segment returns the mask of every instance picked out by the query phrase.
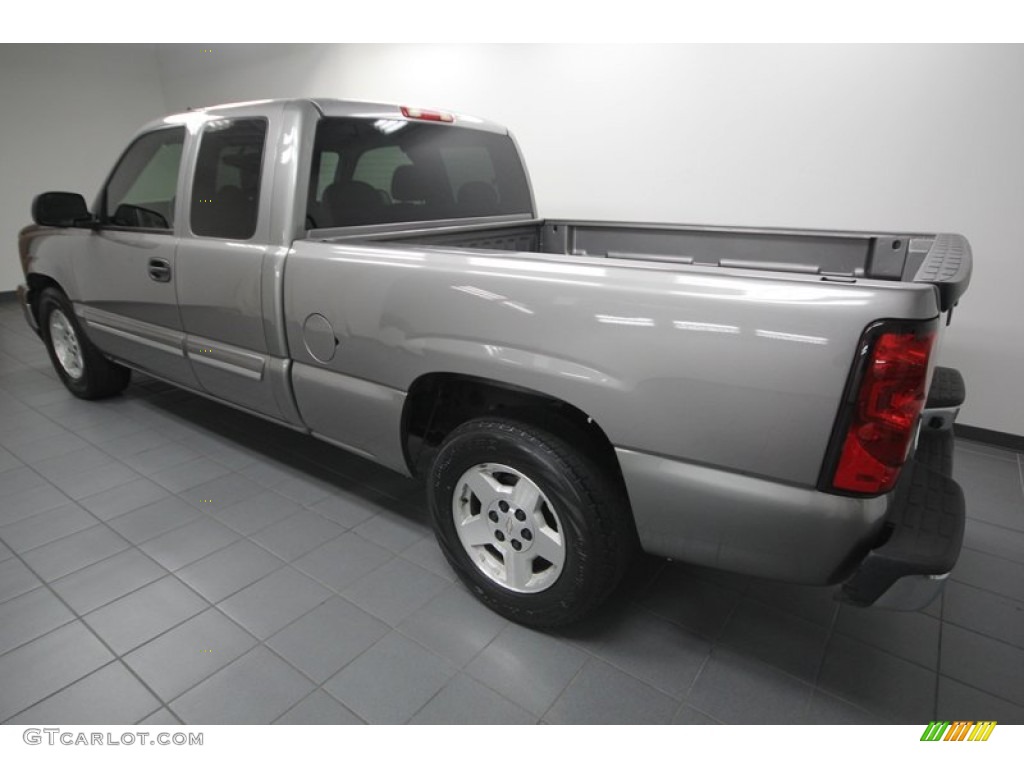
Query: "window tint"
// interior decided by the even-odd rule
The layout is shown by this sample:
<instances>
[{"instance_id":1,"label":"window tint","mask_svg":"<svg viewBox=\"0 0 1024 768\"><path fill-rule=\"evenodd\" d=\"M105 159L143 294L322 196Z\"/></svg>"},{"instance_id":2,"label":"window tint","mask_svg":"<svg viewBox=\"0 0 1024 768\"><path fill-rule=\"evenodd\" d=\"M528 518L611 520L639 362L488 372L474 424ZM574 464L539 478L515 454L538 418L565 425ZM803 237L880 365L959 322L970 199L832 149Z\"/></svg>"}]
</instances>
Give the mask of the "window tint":
<instances>
[{"instance_id":1,"label":"window tint","mask_svg":"<svg viewBox=\"0 0 1024 768\"><path fill-rule=\"evenodd\" d=\"M146 134L135 141L124 154L112 174L105 190L103 219L118 226L163 229L173 228L176 189L185 132L182 126Z\"/></svg>"},{"instance_id":2,"label":"window tint","mask_svg":"<svg viewBox=\"0 0 1024 768\"><path fill-rule=\"evenodd\" d=\"M408 156L397 146L387 146L365 151L358 157L353 173L353 179L358 182L365 182L375 188L378 192L383 193L386 201L392 200L390 192L395 171L400 166L413 164Z\"/></svg>"},{"instance_id":3,"label":"window tint","mask_svg":"<svg viewBox=\"0 0 1024 768\"><path fill-rule=\"evenodd\" d=\"M519 156L510 136L447 125L412 121L347 118L325 118L318 124L307 222L317 228L497 215L533 213L529 189ZM337 155L337 162L325 162L328 155Z\"/></svg>"},{"instance_id":4,"label":"window tint","mask_svg":"<svg viewBox=\"0 0 1024 768\"><path fill-rule=\"evenodd\" d=\"M481 182L493 186L496 182L494 169L490 155L483 147L442 147L441 156L447 172L453 195L457 196L459 191L467 184Z\"/></svg>"},{"instance_id":5,"label":"window tint","mask_svg":"<svg viewBox=\"0 0 1024 768\"><path fill-rule=\"evenodd\" d=\"M231 121L213 121L205 126L201 139L192 191L191 212L191 230L197 235L233 239L249 239L254 235L257 223L261 173L267 124L263 119L243 119Z\"/></svg>"},{"instance_id":6,"label":"window tint","mask_svg":"<svg viewBox=\"0 0 1024 768\"><path fill-rule=\"evenodd\" d=\"M339 153L327 151L322 153L319 160L318 184L316 196L317 199L322 198L323 193L327 186L334 182L335 177L340 158Z\"/></svg>"}]
</instances>

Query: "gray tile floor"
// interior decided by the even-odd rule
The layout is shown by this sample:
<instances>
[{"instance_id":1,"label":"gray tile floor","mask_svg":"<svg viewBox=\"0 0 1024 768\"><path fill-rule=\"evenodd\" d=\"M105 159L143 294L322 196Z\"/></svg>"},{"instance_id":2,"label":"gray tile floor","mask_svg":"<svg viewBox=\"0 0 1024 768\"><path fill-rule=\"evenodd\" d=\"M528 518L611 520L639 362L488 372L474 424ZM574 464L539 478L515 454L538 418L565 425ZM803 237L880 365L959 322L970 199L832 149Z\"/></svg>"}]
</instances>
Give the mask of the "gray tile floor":
<instances>
[{"instance_id":1,"label":"gray tile floor","mask_svg":"<svg viewBox=\"0 0 1024 768\"><path fill-rule=\"evenodd\" d=\"M73 399L56 380L40 342L27 330L14 304L0 304L0 722L13 723L471 723L921 723L937 717L1024 723L1024 492L1021 455L960 441L956 472L970 499L966 547L942 599L918 614L857 610L834 603L829 590L788 586L652 560L641 560L607 610L583 625L555 634L537 633L507 622L478 605L453 578L431 537L417 484L343 452L140 376L123 397L95 404Z\"/></svg>"}]
</instances>

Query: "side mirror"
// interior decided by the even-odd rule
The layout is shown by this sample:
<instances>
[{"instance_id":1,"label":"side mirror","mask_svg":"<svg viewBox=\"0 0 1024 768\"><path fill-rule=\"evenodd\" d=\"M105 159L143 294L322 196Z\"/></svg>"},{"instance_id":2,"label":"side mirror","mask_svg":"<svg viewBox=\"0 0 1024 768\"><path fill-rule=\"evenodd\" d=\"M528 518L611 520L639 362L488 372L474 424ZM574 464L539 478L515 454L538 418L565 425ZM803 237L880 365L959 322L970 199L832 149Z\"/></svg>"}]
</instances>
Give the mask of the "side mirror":
<instances>
[{"instance_id":1,"label":"side mirror","mask_svg":"<svg viewBox=\"0 0 1024 768\"><path fill-rule=\"evenodd\" d=\"M48 192L35 196L32 205L32 217L35 223L42 226L69 227L89 223L92 219L84 199L81 194L64 192Z\"/></svg>"}]
</instances>

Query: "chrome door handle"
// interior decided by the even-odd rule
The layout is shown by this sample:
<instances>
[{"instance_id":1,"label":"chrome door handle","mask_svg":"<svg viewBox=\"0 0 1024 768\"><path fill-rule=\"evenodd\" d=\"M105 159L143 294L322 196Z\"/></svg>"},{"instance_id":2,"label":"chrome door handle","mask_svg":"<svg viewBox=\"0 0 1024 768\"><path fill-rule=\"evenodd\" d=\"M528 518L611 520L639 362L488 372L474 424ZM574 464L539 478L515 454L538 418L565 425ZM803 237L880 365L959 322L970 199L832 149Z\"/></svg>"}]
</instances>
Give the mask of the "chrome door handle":
<instances>
[{"instance_id":1,"label":"chrome door handle","mask_svg":"<svg viewBox=\"0 0 1024 768\"><path fill-rule=\"evenodd\" d=\"M166 259L158 258L151 258L148 263L148 272L150 279L159 282L170 282L171 278L171 268L169 263Z\"/></svg>"}]
</instances>

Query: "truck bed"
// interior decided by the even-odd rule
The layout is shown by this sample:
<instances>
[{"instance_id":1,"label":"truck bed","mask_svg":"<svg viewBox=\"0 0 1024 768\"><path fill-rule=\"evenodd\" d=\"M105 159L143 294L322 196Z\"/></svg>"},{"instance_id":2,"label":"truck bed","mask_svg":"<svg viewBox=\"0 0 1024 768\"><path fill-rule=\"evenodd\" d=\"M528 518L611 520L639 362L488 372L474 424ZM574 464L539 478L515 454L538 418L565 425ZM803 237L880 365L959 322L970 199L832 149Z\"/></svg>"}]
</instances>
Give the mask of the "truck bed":
<instances>
[{"instance_id":1,"label":"truck bed","mask_svg":"<svg viewBox=\"0 0 1024 768\"><path fill-rule=\"evenodd\" d=\"M942 312L951 308L967 286L970 274L969 250L963 236L914 233L907 234L635 224L553 220L536 220L523 223L452 224L412 230L356 233L331 240L368 240L440 247L622 259L636 261L819 275L824 280L846 281L859 278L933 283L939 287Z\"/></svg>"}]
</instances>

